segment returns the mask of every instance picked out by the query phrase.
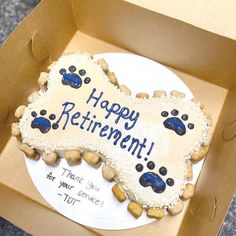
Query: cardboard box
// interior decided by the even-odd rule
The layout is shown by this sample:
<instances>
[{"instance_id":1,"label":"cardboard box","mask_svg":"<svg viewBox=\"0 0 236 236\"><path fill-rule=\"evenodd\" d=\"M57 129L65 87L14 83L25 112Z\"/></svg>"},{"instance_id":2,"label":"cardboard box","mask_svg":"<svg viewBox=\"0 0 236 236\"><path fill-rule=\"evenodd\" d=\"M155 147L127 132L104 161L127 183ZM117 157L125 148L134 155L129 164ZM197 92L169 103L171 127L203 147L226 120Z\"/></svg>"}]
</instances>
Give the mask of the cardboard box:
<instances>
[{"instance_id":1,"label":"cardboard box","mask_svg":"<svg viewBox=\"0 0 236 236\"><path fill-rule=\"evenodd\" d=\"M169 1L152 1L130 0L43 0L37 7L10 36L1 49L0 54L0 129L1 133L0 180L0 215L6 218L34 235L157 235L216 235L229 205L236 187L236 162L234 157L236 150L235 139L228 140L236 131L234 122L236 115L236 82L235 78L236 70L236 51L235 16L232 9L236 6L233 0L224 3L224 10L213 1ZM214 135L199 179L196 186L196 193L183 212L175 217L168 216L161 220L135 229L119 231L111 231L90 229L73 222L58 214L40 195L32 183L26 168L22 154L18 149L16 140L10 137L10 124L14 119L14 110L18 105L26 103L27 96L37 88L37 79L41 71L45 71L48 65L55 60L64 52L78 51L96 53L113 52L125 52L136 53L160 62L168 66L189 86L196 98L202 102L212 117Z\"/></svg>"}]
</instances>

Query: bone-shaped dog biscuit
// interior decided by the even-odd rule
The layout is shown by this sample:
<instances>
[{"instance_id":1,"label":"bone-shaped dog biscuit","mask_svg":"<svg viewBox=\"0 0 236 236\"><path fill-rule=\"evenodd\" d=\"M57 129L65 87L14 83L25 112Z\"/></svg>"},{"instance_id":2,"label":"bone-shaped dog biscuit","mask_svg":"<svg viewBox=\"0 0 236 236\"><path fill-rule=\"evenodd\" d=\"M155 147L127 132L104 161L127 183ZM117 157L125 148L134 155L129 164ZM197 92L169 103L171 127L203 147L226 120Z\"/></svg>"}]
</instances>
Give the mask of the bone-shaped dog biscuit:
<instances>
[{"instance_id":1,"label":"bone-shaped dog biscuit","mask_svg":"<svg viewBox=\"0 0 236 236\"><path fill-rule=\"evenodd\" d=\"M196 162L197 154L208 138L208 125L207 120L198 102L188 100L180 93L175 92L171 95L161 92L155 91L154 97L149 98L141 93L136 97L131 97L128 87L121 86L121 92L114 74L110 73L106 63L103 59L96 63L91 57L76 53L63 56L51 66L49 74L43 73L43 78L39 79L41 89L28 106L18 110L17 117L21 117L19 124L11 129L20 129L22 142L33 149L52 154L43 157L49 165L55 158L55 153L64 153L70 161L83 159L94 164L100 160L107 165L103 169L103 176L110 181L115 180L120 187L113 190L114 194L127 196L132 202L136 202L143 208L151 209L148 214L152 217L160 218L159 214L160 208L165 211L169 208L173 210L182 194L187 198L188 191L183 191L187 182L186 175L187 170L186 161L193 156ZM136 218L142 211L133 203L129 207L129 211L134 210L133 214ZM18 114L21 109L24 115ZM108 171L107 175L104 171Z\"/></svg>"}]
</instances>

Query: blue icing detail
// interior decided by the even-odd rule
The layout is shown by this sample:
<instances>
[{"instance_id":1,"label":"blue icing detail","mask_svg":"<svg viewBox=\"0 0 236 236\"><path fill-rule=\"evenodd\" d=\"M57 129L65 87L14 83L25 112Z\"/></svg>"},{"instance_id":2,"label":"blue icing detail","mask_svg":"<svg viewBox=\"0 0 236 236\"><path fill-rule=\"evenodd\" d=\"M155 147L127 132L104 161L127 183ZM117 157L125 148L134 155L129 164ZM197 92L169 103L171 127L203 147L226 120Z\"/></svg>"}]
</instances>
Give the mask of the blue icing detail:
<instances>
[{"instance_id":1,"label":"blue icing detail","mask_svg":"<svg viewBox=\"0 0 236 236\"><path fill-rule=\"evenodd\" d=\"M79 75L78 75L74 73L67 73L63 74L62 82L64 85L68 85L72 87L73 88L77 88L81 87L82 83L82 80Z\"/></svg>"},{"instance_id":2,"label":"blue icing detail","mask_svg":"<svg viewBox=\"0 0 236 236\"><path fill-rule=\"evenodd\" d=\"M139 179L139 183L144 187L146 187L151 186L152 190L157 193L161 193L165 191L166 187L166 184L170 186L173 186L174 184L174 180L171 178L166 179L166 182L157 174L153 172L145 172ZM159 168L159 173L162 177L163 176L167 174L167 168L163 166ZM149 161L147 164L147 168L152 171L155 167L155 163L153 161ZM140 172L143 171L143 165L139 163L135 167L136 171Z\"/></svg>"},{"instance_id":3,"label":"blue icing detail","mask_svg":"<svg viewBox=\"0 0 236 236\"><path fill-rule=\"evenodd\" d=\"M77 71L76 70L76 67L73 65L68 68L68 73L67 70L64 68L60 69L59 72L62 76L63 76L61 81L63 85L68 85L73 88L77 89L81 87L83 83L82 78L82 77L86 75L86 71L83 69L79 70L78 74L73 72ZM91 82L91 78L90 77L86 77L84 80L84 83L87 84Z\"/></svg>"},{"instance_id":4,"label":"blue icing detail","mask_svg":"<svg viewBox=\"0 0 236 236\"><path fill-rule=\"evenodd\" d=\"M51 128L53 129L57 129L59 126L55 123L51 124L51 120L53 120L57 117L56 116L55 114L51 114L49 115L49 119L42 117L43 116L46 115L47 111L45 110L41 110L40 113L41 116L39 118L34 110L31 114L32 118L33 116L34 118L31 123L31 128L35 129L39 129L41 132L42 133L47 133Z\"/></svg>"},{"instance_id":5,"label":"blue icing detail","mask_svg":"<svg viewBox=\"0 0 236 236\"><path fill-rule=\"evenodd\" d=\"M42 133L47 133L51 128L51 122L47 119L43 117L35 117L32 122L31 125L31 126L34 130L35 128L39 129Z\"/></svg>"},{"instance_id":6,"label":"blue icing detail","mask_svg":"<svg viewBox=\"0 0 236 236\"><path fill-rule=\"evenodd\" d=\"M175 117L170 117L172 118L167 118L163 123L165 127L174 131L175 131L175 133L182 136L183 135L186 133L186 128L184 124L179 118Z\"/></svg>"},{"instance_id":7,"label":"blue icing detail","mask_svg":"<svg viewBox=\"0 0 236 236\"><path fill-rule=\"evenodd\" d=\"M153 172L146 172L141 176L139 180L140 184L144 187L146 187L150 186L153 190L153 191L157 193L161 193L165 190L166 186L166 184L159 175Z\"/></svg>"}]
</instances>

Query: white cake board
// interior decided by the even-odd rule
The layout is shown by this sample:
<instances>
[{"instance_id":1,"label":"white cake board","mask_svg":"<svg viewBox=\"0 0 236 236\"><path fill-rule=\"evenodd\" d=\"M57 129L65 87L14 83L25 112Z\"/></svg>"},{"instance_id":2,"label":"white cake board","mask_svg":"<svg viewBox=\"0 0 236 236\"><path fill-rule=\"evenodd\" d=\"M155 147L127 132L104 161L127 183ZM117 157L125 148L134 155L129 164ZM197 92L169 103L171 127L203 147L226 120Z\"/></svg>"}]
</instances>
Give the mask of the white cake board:
<instances>
[{"instance_id":1,"label":"white cake board","mask_svg":"<svg viewBox=\"0 0 236 236\"><path fill-rule=\"evenodd\" d=\"M136 219L127 212L128 199L122 203L118 202L113 195L111 189L114 183L106 182L102 176L101 168L95 169L83 162L79 165L75 166L69 166L63 157L57 167L51 167L47 165L41 159L35 162L25 157L25 161L30 175L35 186L46 201L61 214L74 221L87 226L100 229L115 230L128 229L133 228L147 224L156 220L147 217L145 212L140 218ZM169 92L173 90L177 90L185 93L187 98L191 99L193 95L188 87L175 74L159 63L143 57L131 54L119 53L106 53L93 56L96 59L103 58L108 62L110 71L114 71L120 84L126 84L131 90L134 95L138 92L146 92L152 95L154 90L165 90ZM194 185L199 175L203 161L193 166L194 176L192 182ZM61 180L74 187L70 190L65 188L59 187Z\"/></svg>"}]
</instances>

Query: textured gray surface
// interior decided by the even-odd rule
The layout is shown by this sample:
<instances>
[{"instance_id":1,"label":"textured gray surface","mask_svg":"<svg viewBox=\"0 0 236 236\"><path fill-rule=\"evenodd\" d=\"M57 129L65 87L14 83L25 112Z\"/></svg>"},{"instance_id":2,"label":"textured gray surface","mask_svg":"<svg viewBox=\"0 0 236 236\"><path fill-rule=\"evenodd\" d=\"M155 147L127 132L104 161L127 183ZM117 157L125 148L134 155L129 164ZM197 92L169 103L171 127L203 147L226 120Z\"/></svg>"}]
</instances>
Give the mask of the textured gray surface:
<instances>
[{"instance_id":1,"label":"textured gray surface","mask_svg":"<svg viewBox=\"0 0 236 236\"><path fill-rule=\"evenodd\" d=\"M39 0L0 0L0 45L2 44L9 34L17 25L27 14L27 13L39 3Z\"/></svg>"},{"instance_id":2,"label":"textured gray surface","mask_svg":"<svg viewBox=\"0 0 236 236\"><path fill-rule=\"evenodd\" d=\"M0 236L31 236L31 235L25 232L12 224L6 220L0 217Z\"/></svg>"},{"instance_id":3,"label":"textured gray surface","mask_svg":"<svg viewBox=\"0 0 236 236\"><path fill-rule=\"evenodd\" d=\"M231 205L223 223L220 236L236 236L236 194L235 192Z\"/></svg>"},{"instance_id":4,"label":"textured gray surface","mask_svg":"<svg viewBox=\"0 0 236 236\"><path fill-rule=\"evenodd\" d=\"M9 34L27 14L33 8L38 4L40 0L0 0L0 45L2 44ZM223 236L236 236L236 193L233 200L233 201L223 224L222 229L220 235ZM10 224L6 221L0 218L0 236L24 236L28 235L19 229Z\"/></svg>"}]
</instances>

